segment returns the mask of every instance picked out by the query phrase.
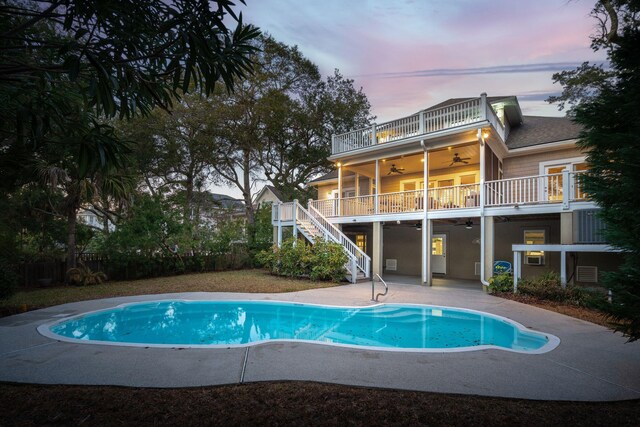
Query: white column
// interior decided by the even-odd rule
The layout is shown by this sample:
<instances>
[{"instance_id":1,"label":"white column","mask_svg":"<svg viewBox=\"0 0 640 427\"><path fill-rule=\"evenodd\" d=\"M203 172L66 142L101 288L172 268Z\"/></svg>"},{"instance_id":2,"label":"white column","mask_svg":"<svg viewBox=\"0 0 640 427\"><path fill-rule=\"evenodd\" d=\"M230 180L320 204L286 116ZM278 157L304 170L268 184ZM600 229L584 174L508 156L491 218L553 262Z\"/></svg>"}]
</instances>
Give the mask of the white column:
<instances>
[{"instance_id":1,"label":"white column","mask_svg":"<svg viewBox=\"0 0 640 427\"><path fill-rule=\"evenodd\" d=\"M342 166L339 162L338 173L338 190L337 211L337 215L340 216L342 215L341 207L342 191L342 181L343 175L342 170Z\"/></svg>"},{"instance_id":2,"label":"white column","mask_svg":"<svg viewBox=\"0 0 640 427\"><path fill-rule=\"evenodd\" d=\"M426 268L426 284L431 287L432 283L432 270L431 253L433 233L433 220L429 219L426 222L426 232L427 230L426 239L427 247Z\"/></svg>"},{"instance_id":3,"label":"white column","mask_svg":"<svg viewBox=\"0 0 640 427\"><path fill-rule=\"evenodd\" d=\"M373 223L373 240L372 263L372 274L378 274L382 277L383 269L383 229L382 222L378 221Z\"/></svg>"},{"instance_id":4,"label":"white column","mask_svg":"<svg viewBox=\"0 0 640 427\"><path fill-rule=\"evenodd\" d=\"M485 169L485 143L482 129L478 129L478 135L480 155L480 192L479 196L480 210L480 223L481 227L480 234L481 239L480 250L480 257L481 265L480 280L483 285L487 285L487 273L485 265L485 253L486 249L485 247L486 243L485 236L484 197ZM483 94L483 102L486 102L486 94Z\"/></svg>"},{"instance_id":5,"label":"white column","mask_svg":"<svg viewBox=\"0 0 640 427\"><path fill-rule=\"evenodd\" d=\"M565 210L569 209L570 205L571 190L569 170L565 168L562 172L562 176L563 182L562 181L563 193L563 200L562 205Z\"/></svg>"},{"instance_id":6,"label":"white column","mask_svg":"<svg viewBox=\"0 0 640 427\"><path fill-rule=\"evenodd\" d=\"M514 293L518 292L517 291L517 286L518 282L521 277L522 266L521 261L522 257L522 253L519 251L514 251L513 273Z\"/></svg>"},{"instance_id":7,"label":"white column","mask_svg":"<svg viewBox=\"0 0 640 427\"><path fill-rule=\"evenodd\" d=\"M375 164L375 189L374 202L375 204L374 209L374 213L377 214L379 213L379 200L380 180L379 165L379 161L380 160L376 159Z\"/></svg>"},{"instance_id":8,"label":"white column","mask_svg":"<svg viewBox=\"0 0 640 427\"><path fill-rule=\"evenodd\" d=\"M481 261L484 265L484 269L486 278L487 279L493 275L494 253L494 238L495 234L494 229L494 217L488 216L481 217L484 222L484 226L482 231L480 232L484 233L484 258L481 259Z\"/></svg>"},{"instance_id":9,"label":"white column","mask_svg":"<svg viewBox=\"0 0 640 427\"><path fill-rule=\"evenodd\" d=\"M355 175L355 185L354 183L355 189L355 194L356 196L360 196L360 176L357 172Z\"/></svg>"},{"instance_id":10,"label":"white column","mask_svg":"<svg viewBox=\"0 0 640 427\"><path fill-rule=\"evenodd\" d=\"M283 235L282 230L282 202L278 202L278 224L277 229L278 227L277 238L277 247L281 247L282 243L282 239Z\"/></svg>"},{"instance_id":11,"label":"white column","mask_svg":"<svg viewBox=\"0 0 640 427\"><path fill-rule=\"evenodd\" d=\"M296 245L298 235L297 222L297 216L298 200L294 198L293 205L293 216L292 214L293 220L293 235L294 241L293 239L293 244Z\"/></svg>"},{"instance_id":12,"label":"white column","mask_svg":"<svg viewBox=\"0 0 640 427\"><path fill-rule=\"evenodd\" d=\"M560 279L562 289L566 288L567 281L566 260L566 252L563 250L561 250L560 253L561 260L560 265Z\"/></svg>"},{"instance_id":13,"label":"white column","mask_svg":"<svg viewBox=\"0 0 640 427\"><path fill-rule=\"evenodd\" d=\"M428 274L431 254L428 228L430 223L428 221L428 199L429 201L428 192L428 153L425 149L423 156L424 156L423 175L424 184L423 195L423 207L424 213L422 221L422 284L430 283ZM425 112L421 112L422 119Z\"/></svg>"}]
</instances>

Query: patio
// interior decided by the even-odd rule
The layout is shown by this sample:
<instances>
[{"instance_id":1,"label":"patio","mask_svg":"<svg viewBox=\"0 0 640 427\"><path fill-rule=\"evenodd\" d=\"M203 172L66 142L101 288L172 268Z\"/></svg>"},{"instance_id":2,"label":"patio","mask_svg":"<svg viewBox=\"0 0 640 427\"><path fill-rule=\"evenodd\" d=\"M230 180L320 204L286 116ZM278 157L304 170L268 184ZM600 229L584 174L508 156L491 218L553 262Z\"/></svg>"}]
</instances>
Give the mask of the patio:
<instances>
[{"instance_id":1,"label":"patio","mask_svg":"<svg viewBox=\"0 0 640 427\"><path fill-rule=\"evenodd\" d=\"M125 302L178 298L185 299L263 299L344 305L370 305L370 282L351 285L283 294L189 293L113 298L67 304L0 319L0 381L55 384L119 385L137 387L182 387L276 380L300 380L412 390L535 399L601 401L640 398L640 343L626 343L624 338L600 326L530 306L494 297L464 283L442 286L425 287L391 282L389 295L380 302L404 302L463 307L505 316L530 328L556 335L561 341L560 346L551 352L539 355L518 354L499 350L487 350L452 353L416 353L384 352L302 343L269 343L243 348L213 349L173 349L73 344L51 340L40 335L36 330L39 325L62 317L118 305Z\"/></svg>"}]
</instances>

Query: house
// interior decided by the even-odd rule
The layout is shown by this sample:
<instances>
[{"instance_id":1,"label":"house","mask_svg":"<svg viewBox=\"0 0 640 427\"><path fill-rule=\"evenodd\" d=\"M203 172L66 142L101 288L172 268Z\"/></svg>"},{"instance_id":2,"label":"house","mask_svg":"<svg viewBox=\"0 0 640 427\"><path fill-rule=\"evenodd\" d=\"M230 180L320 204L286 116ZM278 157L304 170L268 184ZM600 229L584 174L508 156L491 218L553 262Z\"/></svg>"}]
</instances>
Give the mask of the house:
<instances>
[{"instance_id":1,"label":"house","mask_svg":"<svg viewBox=\"0 0 640 427\"><path fill-rule=\"evenodd\" d=\"M257 208L264 205L268 204L272 204L285 201L280 191L274 187L270 185L265 185L256 195L254 199L254 206Z\"/></svg>"},{"instance_id":2,"label":"house","mask_svg":"<svg viewBox=\"0 0 640 427\"><path fill-rule=\"evenodd\" d=\"M244 201L224 194L212 193L208 191L201 191L199 192L194 192L190 209L190 219L193 221L198 221L203 225L216 229L219 223L226 221L245 217L246 213L245 208Z\"/></svg>"},{"instance_id":3,"label":"house","mask_svg":"<svg viewBox=\"0 0 640 427\"><path fill-rule=\"evenodd\" d=\"M99 216L96 212L88 208L81 208L77 214L77 218L78 222L86 225L94 229L99 230L104 230L105 219L103 216ZM116 228L114 223L108 220L108 230L112 232Z\"/></svg>"},{"instance_id":4,"label":"house","mask_svg":"<svg viewBox=\"0 0 640 427\"><path fill-rule=\"evenodd\" d=\"M430 284L432 277L475 279L487 285L497 260L512 263L515 276L536 276L547 270L560 272L562 282L596 283L602 271L615 269L621 259L601 238L602 224L596 214L598 207L582 190L580 177L588 172L584 155L575 145L581 128L565 117L523 116L516 96L489 97L484 93L480 97L450 99L406 117L333 136L330 159L336 170L309 183L318 189L318 199L305 203L274 204L272 222L277 229L276 240L281 241L282 227L289 227L311 240L319 234L343 244L349 255L351 278L395 274L420 277L423 283Z\"/></svg>"}]
</instances>

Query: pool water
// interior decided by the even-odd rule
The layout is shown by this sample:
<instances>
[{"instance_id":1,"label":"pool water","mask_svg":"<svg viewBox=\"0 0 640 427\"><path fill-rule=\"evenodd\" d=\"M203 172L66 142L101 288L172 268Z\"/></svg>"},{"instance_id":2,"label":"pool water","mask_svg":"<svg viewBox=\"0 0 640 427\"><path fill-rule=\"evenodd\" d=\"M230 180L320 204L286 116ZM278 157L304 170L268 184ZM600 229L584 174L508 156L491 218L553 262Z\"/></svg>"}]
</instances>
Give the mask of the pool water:
<instances>
[{"instance_id":1,"label":"pool water","mask_svg":"<svg viewBox=\"0 0 640 427\"><path fill-rule=\"evenodd\" d=\"M515 351L538 352L550 343L550 335L527 330L508 319L476 311L423 305L383 304L366 307L341 307L265 301L158 301L128 304L107 310L90 313L44 327L58 338L108 343L173 346L235 346L273 340L311 341L341 345L373 347L385 349L462 349L496 347Z\"/></svg>"}]
</instances>

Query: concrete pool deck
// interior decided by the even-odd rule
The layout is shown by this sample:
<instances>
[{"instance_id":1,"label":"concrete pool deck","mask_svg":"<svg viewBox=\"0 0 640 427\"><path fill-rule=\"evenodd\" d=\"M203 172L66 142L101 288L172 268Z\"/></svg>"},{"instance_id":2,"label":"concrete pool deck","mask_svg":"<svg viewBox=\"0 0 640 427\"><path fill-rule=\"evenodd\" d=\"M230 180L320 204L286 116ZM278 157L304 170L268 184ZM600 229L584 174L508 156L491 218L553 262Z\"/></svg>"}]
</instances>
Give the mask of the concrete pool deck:
<instances>
[{"instance_id":1,"label":"concrete pool deck","mask_svg":"<svg viewBox=\"0 0 640 427\"><path fill-rule=\"evenodd\" d=\"M113 298L65 304L0 319L0 381L51 384L113 385L137 387L188 387L279 380L296 380L435 392L552 400L604 401L640 398L640 342L626 343L626 339L603 327L542 309L488 295L472 282L443 283L437 281L433 288L390 282L390 293L379 302L432 304L473 309L507 317L535 330L552 334L560 338L560 346L547 353L534 355L516 353L494 349L451 353L412 353L379 351L290 342L265 343L244 348L200 349L125 347L109 345L78 344L53 340L40 335L36 329L41 324L89 311L113 307L123 303L167 299L207 300L257 299L358 306L370 304L371 286L367 283L281 294L195 293L168 294Z\"/></svg>"}]
</instances>

